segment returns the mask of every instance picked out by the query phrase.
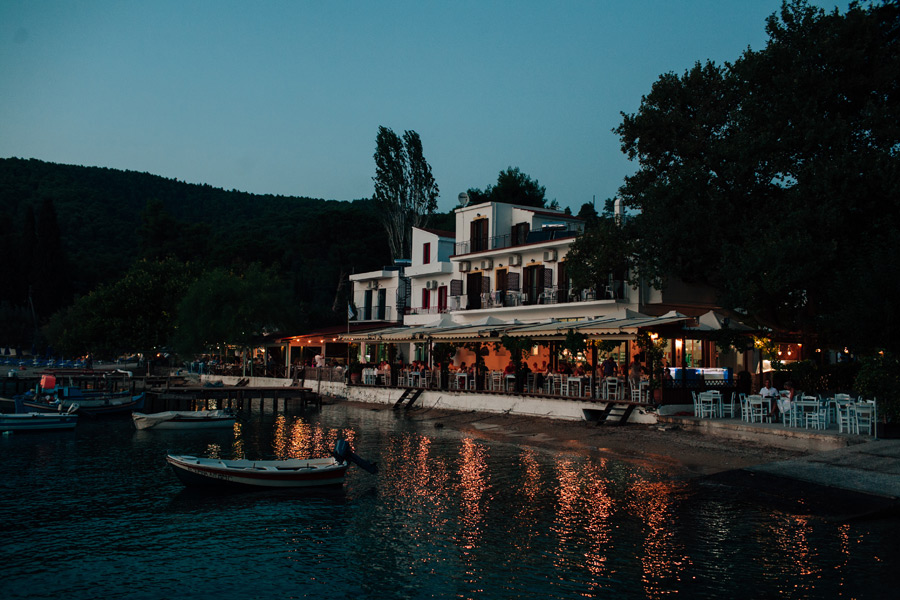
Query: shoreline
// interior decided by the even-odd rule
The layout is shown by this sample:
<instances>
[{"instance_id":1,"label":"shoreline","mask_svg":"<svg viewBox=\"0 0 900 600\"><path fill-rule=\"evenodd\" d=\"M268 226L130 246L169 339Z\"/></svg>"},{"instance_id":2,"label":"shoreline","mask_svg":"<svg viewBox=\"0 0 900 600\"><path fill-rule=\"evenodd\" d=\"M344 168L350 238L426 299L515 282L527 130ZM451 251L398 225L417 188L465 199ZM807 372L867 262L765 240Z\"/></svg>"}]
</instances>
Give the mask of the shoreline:
<instances>
[{"instance_id":1,"label":"shoreline","mask_svg":"<svg viewBox=\"0 0 900 600\"><path fill-rule=\"evenodd\" d=\"M584 421L563 421L542 417L430 408L419 408L404 412L405 418L425 424L432 423L435 428L446 427L474 437L553 450L592 454L601 457L611 458L671 472L674 477L681 479L701 477L762 464L806 456L809 452L783 449L745 441L737 441L684 430L677 426L628 424L624 426L598 425ZM339 403L377 411L394 409L388 406L350 400L335 400L335 404Z\"/></svg>"}]
</instances>

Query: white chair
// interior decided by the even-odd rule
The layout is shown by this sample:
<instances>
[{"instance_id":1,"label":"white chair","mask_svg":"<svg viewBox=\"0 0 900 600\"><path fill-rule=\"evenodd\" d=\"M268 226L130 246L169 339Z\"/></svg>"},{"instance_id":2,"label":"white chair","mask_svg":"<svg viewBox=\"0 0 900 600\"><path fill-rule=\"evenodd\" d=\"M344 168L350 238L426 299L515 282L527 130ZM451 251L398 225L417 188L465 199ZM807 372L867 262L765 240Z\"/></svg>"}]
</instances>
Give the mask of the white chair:
<instances>
[{"instance_id":1,"label":"white chair","mask_svg":"<svg viewBox=\"0 0 900 600\"><path fill-rule=\"evenodd\" d=\"M864 430L867 435L874 435L876 427L876 404L874 399L870 401L857 402L855 406L855 433L862 434Z\"/></svg>"},{"instance_id":2,"label":"white chair","mask_svg":"<svg viewBox=\"0 0 900 600\"><path fill-rule=\"evenodd\" d=\"M720 390L707 390L707 394L711 397L713 403L716 416L719 417L721 416L721 409L723 401L722 394Z\"/></svg>"},{"instance_id":3,"label":"white chair","mask_svg":"<svg viewBox=\"0 0 900 600\"><path fill-rule=\"evenodd\" d=\"M699 418L715 418L717 415L717 406L718 400L712 392L703 392L698 394L699 410Z\"/></svg>"},{"instance_id":4,"label":"white chair","mask_svg":"<svg viewBox=\"0 0 900 600\"><path fill-rule=\"evenodd\" d=\"M768 415L767 404L761 395L751 395L747 397L747 401L750 408L750 422L753 423L755 422L764 423Z\"/></svg>"},{"instance_id":5,"label":"white chair","mask_svg":"<svg viewBox=\"0 0 900 600\"><path fill-rule=\"evenodd\" d=\"M736 394L735 392L731 392L727 401L723 399L720 406L721 410L721 417L725 419L726 413L729 418L735 418L736 406L735 407Z\"/></svg>"},{"instance_id":6,"label":"white chair","mask_svg":"<svg viewBox=\"0 0 900 600\"><path fill-rule=\"evenodd\" d=\"M853 403L845 399L838 400L835 396L837 418L839 433L854 433L856 427Z\"/></svg>"},{"instance_id":7,"label":"white chair","mask_svg":"<svg viewBox=\"0 0 900 600\"><path fill-rule=\"evenodd\" d=\"M749 403L747 400L747 393L739 393L739 399L741 410L741 417L743 421L750 422L751 420L750 416L751 412Z\"/></svg>"},{"instance_id":8,"label":"white chair","mask_svg":"<svg viewBox=\"0 0 900 600\"><path fill-rule=\"evenodd\" d=\"M490 389L493 391L502 391L503 381L503 373L499 371L492 371L490 374Z\"/></svg>"},{"instance_id":9,"label":"white chair","mask_svg":"<svg viewBox=\"0 0 900 600\"><path fill-rule=\"evenodd\" d=\"M607 400L611 398L616 400L618 396L618 378L614 377L608 377L604 379L603 386L603 398Z\"/></svg>"},{"instance_id":10,"label":"white chair","mask_svg":"<svg viewBox=\"0 0 900 600\"><path fill-rule=\"evenodd\" d=\"M829 422L829 403L819 398L815 410L807 411L804 416L805 418L805 428L823 429L827 429ZM813 398L808 396L804 398Z\"/></svg>"},{"instance_id":11,"label":"white chair","mask_svg":"<svg viewBox=\"0 0 900 600\"><path fill-rule=\"evenodd\" d=\"M640 403L642 401L641 390L640 386L631 386L630 391L630 402Z\"/></svg>"}]
</instances>

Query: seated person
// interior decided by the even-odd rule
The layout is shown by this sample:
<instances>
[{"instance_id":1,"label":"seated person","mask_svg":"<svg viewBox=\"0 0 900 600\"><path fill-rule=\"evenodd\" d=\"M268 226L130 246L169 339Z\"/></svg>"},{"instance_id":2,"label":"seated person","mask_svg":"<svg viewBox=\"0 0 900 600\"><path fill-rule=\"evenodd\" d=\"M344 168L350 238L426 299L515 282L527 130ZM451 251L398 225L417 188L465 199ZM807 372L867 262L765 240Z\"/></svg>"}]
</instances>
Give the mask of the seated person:
<instances>
[{"instance_id":1,"label":"seated person","mask_svg":"<svg viewBox=\"0 0 900 600\"><path fill-rule=\"evenodd\" d=\"M776 401L773 405L768 417L775 418L779 413L783 414L790 411L795 394L795 390L791 381L789 381L784 384L788 393L785 395L778 395L776 390Z\"/></svg>"}]
</instances>

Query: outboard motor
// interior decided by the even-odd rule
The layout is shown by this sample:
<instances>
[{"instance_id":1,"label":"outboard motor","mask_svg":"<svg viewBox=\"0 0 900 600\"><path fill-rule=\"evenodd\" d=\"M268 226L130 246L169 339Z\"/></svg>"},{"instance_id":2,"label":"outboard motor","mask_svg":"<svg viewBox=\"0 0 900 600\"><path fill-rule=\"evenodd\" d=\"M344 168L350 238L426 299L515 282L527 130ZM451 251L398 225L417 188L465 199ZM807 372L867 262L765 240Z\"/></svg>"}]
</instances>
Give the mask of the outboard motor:
<instances>
[{"instance_id":1,"label":"outboard motor","mask_svg":"<svg viewBox=\"0 0 900 600\"><path fill-rule=\"evenodd\" d=\"M348 461L352 462L361 468L372 474L377 474L378 469L376 464L367 461L356 454L352 451L349 442L340 438L336 443L332 455L341 463Z\"/></svg>"}]
</instances>

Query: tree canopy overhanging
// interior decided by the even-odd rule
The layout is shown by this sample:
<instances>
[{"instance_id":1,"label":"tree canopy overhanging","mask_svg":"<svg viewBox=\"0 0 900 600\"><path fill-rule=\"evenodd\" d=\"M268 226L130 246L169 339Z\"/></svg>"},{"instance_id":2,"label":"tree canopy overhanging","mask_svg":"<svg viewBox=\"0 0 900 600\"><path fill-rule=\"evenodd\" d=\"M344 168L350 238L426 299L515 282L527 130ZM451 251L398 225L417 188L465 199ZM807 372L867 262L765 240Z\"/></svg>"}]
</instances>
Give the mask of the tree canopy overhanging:
<instances>
[{"instance_id":1,"label":"tree canopy overhanging","mask_svg":"<svg viewBox=\"0 0 900 600\"><path fill-rule=\"evenodd\" d=\"M725 306L746 311L762 324L785 330L812 332L823 342L833 341L861 348L897 348L898 319L893 300L900 288L900 262L893 251L900 240L900 12L897 1L850 6L846 13L826 12L803 1L791 1L767 20L768 45L758 51L746 50L733 64L698 63L682 75L664 74L653 85L635 114L625 114L617 132L624 151L639 167L620 189L620 197L634 215L636 263L644 276L655 278L671 275L716 286Z\"/></svg>"}]
</instances>

